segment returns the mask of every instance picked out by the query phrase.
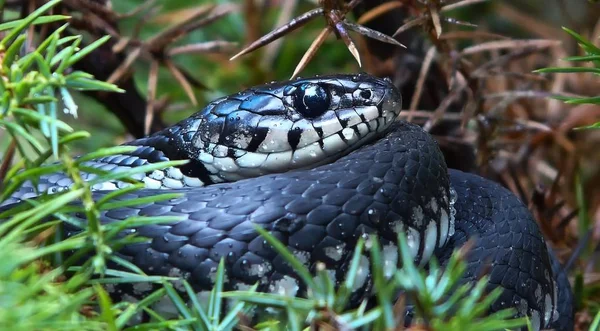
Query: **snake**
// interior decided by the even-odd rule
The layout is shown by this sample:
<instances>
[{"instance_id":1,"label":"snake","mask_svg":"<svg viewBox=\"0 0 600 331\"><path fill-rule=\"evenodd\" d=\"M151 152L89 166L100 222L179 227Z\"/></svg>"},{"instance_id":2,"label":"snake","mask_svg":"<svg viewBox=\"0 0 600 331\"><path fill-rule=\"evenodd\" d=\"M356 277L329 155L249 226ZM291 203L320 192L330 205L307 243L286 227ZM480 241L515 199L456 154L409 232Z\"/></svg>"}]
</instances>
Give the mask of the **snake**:
<instances>
[{"instance_id":1,"label":"snake","mask_svg":"<svg viewBox=\"0 0 600 331\"><path fill-rule=\"evenodd\" d=\"M397 234L404 233L411 257L418 266L425 266L434 256L442 267L447 265L453 252L471 240L474 244L464 257L466 269L458 283L474 283L484 274L489 275L486 290L501 288L503 292L489 308L490 313L513 307L516 316L527 316L535 329L573 330L573 295L565 272L547 244L535 220L523 202L503 186L475 174L449 169L436 140L419 126L400 119L403 97L389 79L364 73L334 74L267 83L216 99L194 114L161 131L126 143L134 151L85 161L83 165L107 172L125 171L131 168L169 160L188 160L186 164L134 175L134 179L144 182L144 188L112 197L115 202L154 196L159 193L180 193L176 198L101 211L100 220L104 224L123 221L134 216L178 216L182 219L172 223L143 225L122 231L124 235L138 234L146 240L124 246L115 253L148 274L176 277L187 280L199 296L213 289L219 261L224 261L225 290L246 290L258 283L257 291L304 297L308 290L293 268L256 230L257 224L278 239L298 260L313 271L318 263L338 286L344 280L358 239L376 234L382 248L382 271L387 278L402 264L398 249ZM63 172L40 176L36 183L27 182L0 205L5 209L44 194L56 194L73 186L73 180ZM374 282L370 269L370 256L362 254L349 302L355 306L373 296ZM111 296L133 301L150 293L152 286L141 283L119 288L107 288ZM93 199L97 200L130 183L114 180L91 185ZM98 176L94 172L81 172L82 179L89 182ZM73 218L85 220L85 213L74 213Z\"/></svg>"}]
</instances>

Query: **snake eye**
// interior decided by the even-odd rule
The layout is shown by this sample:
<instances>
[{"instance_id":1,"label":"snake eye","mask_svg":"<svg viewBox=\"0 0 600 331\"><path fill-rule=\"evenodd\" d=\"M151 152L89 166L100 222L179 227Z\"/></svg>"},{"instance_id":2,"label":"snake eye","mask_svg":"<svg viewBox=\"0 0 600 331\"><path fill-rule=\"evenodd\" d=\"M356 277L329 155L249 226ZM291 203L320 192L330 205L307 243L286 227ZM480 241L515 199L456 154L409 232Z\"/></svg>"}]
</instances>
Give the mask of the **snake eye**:
<instances>
[{"instance_id":1,"label":"snake eye","mask_svg":"<svg viewBox=\"0 0 600 331\"><path fill-rule=\"evenodd\" d=\"M318 84L311 83L307 83L302 85L296 90L295 101L294 105L299 113L308 118L313 118L321 115L328 110L330 103L330 97L326 90Z\"/></svg>"}]
</instances>

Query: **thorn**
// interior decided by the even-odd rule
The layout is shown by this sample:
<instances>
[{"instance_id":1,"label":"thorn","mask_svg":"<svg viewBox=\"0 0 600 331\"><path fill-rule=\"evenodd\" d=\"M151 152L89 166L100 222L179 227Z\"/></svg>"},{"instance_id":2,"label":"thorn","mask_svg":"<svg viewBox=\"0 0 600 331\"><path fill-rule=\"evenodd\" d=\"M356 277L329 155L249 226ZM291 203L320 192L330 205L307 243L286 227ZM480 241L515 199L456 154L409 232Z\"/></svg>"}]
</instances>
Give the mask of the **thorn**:
<instances>
[{"instance_id":1,"label":"thorn","mask_svg":"<svg viewBox=\"0 0 600 331\"><path fill-rule=\"evenodd\" d=\"M181 54L196 54L200 53L203 54L213 52L219 53L231 51L238 44L234 42L223 41L217 40L215 41L211 41L192 44L174 47L167 52L167 55L170 56Z\"/></svg>"},{"instance_id":2,"label":"thorn","mask_svg":"<svg viewBox=\"0 0 600 331\"><path fill-rule=\"evenodd\" d=\"M404 48L408 48L407 47L395 39L385 34L380 32L361 25L350 22L345 21L341 23L347 28L367 37L378 40L382 42L391 44L399 46Z\"/></svg>"},{"instance_id":3,"label":"thorn","mask_svg":"<svg viewBox=\"0 0 600 331\"><path fill-rule=\"evenodd\" d=\"M417 26L426 22L426 18L424 17L419 17L415 19L406 23L398 28L392 35L392 37L395 37L401 33L413 27Z\"/></svg>"},{"instance_id":4,"label":"thorn","mask_svg":"<svg viewBox=\"0 0 600 331\"><path fill-rule=\"evenodd\" d=\"M156 90L158 78L159 63L157 60L153 60L150 65L150 68L148 76L147 99L146 112L145 117L144 130L144 134L147 135L150 133L151 125L153 121L154 115L154 110L156 95Z\"/></svg>"},{"instance_id":5,"label":"thorn","mask_svg":"<svg viewBox=\"0 0 600 331\"><path fill-rule=\"evenodd\" d=\"M335 28L339 35L346 45L348 49L358 63L359 67L362 67L360 56L360 55L355 45L344 26L343 22L341 21L337 23L336 22Z\"/></svg>"},{"instance_id":6,"label":"thorn","mask_svg":"<svg viewBox=\"0 0 600 331\"><path fill-rule=\"evenodd\" d=\"M314 56L316 53L317 49L321 46L332 31L331 27L327 26L329 27L324 28L310 46L301 59L295 69L290 79L294 79L300 71L304 69L308 63Z\"/></svg>"},{"instance_id":7,"label":"thorn","mask_svg":"<svg viewBox=\"0 0 600 331\"><path fill-rule=\"evenodd\" d=\"M110 83L115 84L123 78L129 70L134 62L137 60L141 53L141 49L142 48L138 47L131 51L128 55L124 61L117 67L109 77L106 82Z\"/></svg>"},{"instance_id":8,"label":"thorn","mask_svg":"<svg viewBox=\"0 0 600 331\"><path fill-rule=\"evenodd\" d=\"M272 31L259 39L255 41L235 55L230 58L231 62L239 57L270 43L275 40L288 33L295 30L301 26L305 24L312 19L323 13L323 8L316 8L305 13L293 19L286 24Z\"/></svg>"},{"instance_id":9,"label":"thorn","mask_svg":"<svg viewBox=\"0 0 600 331\"><path fill-rule=\"evenodd\" d=\"M440 17L436 10L433 7L431 10L431 16L434 28L436 32L436 38L439 39L439 38L442 33L442 29Z\"/></svg>"},{"instance_id":10,"label":"thorn","mask_svg":"<svg viewBox=\"0 0 600 331\"><path fill-rule=\"evenodd\" d=\"M197 101L193 91L192 87L184 75L176 66L171 60L165 58L164 63L168 69L174 77L181 85L186 93L192 104L195 106L197 105Z\"/></svg>"}]
</instances>

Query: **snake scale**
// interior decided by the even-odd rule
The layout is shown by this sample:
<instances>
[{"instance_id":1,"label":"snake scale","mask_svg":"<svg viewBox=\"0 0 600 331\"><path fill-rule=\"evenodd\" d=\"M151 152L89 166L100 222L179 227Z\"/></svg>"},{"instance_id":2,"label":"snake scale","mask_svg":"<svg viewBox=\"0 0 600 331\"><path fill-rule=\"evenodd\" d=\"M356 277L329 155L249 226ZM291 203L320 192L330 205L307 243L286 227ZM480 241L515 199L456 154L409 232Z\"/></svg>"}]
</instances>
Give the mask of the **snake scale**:
<instances>
[{"instance_id":1,"label":"snake scale","mask_svg":"<svg viewBox=\"0 0 600 331\"><path fill-rule=\"evenodd\" d=\"M475 245L466 257L468 267L461 282L475 281L484 270L490 274L488 289L503 287L503 294L490 308L490 312L514 306L519 316L529 316L534 329L553 328L560 330L573 330L573 299L568 281L558 262L549 250L532 215L518 198L501 186L476 175L448 169L436 141L418 126L397 119L403 98L390 81L362 74L320 76L266 84L215 100L197 113L162 131L126 144L138 147L134 152L91 160L86 165L111 172L164 160L190 160L188 164L137 176L147 188L114 198L124 200L154 195L158 191L183 193L180 198L105 211L101 215L101 222L118 222L132 216L180 215L184 220L167 224L141 226L123 233L136 232L149 240L126 246L117 253L149 274L175 276L186 278L198 293L205 293L212 288L218 261L224 257L226 270L226 289L245 289L258 282L260 291L280 293L292 296L305 294L306 288L291 268L253 229L255 223L265 228L286 245L300 261L314 269L317 261L324 263L330 276L338 283L343 280L356 242L364 234L377 234L383 247L383 269L387 277L400 262L395 241L400 230L406 234L410 251L416 263L423 265L434 255L445 266L452 251L475 237ZM65 174L59 173L42 177L36 185L27 183L3 203L3 208L42 193L57 193L73 184ZM370 296L373 284L369 270L369 256L363 255L350 302L356 305ZM108 288L112 295L128 301L143 297L152 287L139 284L123 289ZM126 183L107 182L94 185L94 198L98 199ZM85 181L96 177L92 174L81 173Z\"/></svg>"}]
</instances>

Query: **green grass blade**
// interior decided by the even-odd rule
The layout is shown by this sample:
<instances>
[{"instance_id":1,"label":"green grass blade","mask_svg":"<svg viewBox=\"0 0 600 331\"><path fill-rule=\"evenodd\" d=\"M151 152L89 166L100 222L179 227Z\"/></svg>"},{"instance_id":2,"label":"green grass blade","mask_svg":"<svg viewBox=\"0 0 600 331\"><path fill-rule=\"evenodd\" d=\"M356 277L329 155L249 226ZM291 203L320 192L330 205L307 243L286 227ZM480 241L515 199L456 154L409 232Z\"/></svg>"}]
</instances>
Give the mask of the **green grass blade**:
<instances>
[{"instance_id":1,"label":"green grass blade","mask_svg":"<svg viewBox=\"0 0 600 331\"><path fill-rule=\"evenodd\" d=\"M99 307L101 311L100 315L100 319L105 323L106 330L111 331L116 331L118 330L115 319L115 316L112 309L112 303L108 294L101 286L94 286L95 291L98 296L98 301Z\"/></svg>"},{"instance_id":2,"label":"green grass blade","mask_svg":"<svg viewBox=\"0 0 600 331\"><path fill-rule=\"evenodd\" d=\"M12 27L10 32L8 32L4 38L0 42L0 47L6 50L6 46L19 34L23 31L27 29L32 23L50 9L58 4L62 0L50 0L30 14L25 18L16 22L16 26Z\"/></svg>"},{"instance_id":3,"label":"green grass blade","mask_svg":"<svg viewBox=\"0 0 600 331\"><path fill-rule=\"evenodd\" d=\"M294 256L284 245L266 230L259 226L255 226L256 231L265 238L265 239L282 257L285 260L290 264L296 273L300 276L307 286L315 291L319 291L319 290L311 275L310 271L296 258Z\"/></svg>"},{"instance_id":4,"label":"green grass blade","mask_svg":"<svg viewBox=\"0 0 600 331\"><path fill-rule=\"evenodd\" d=\"M200 319L200 323L197 325L200 330L207 330L211 324L209 319L204 309L198 300L195 292L186 280L183 283L184 287L196 314L197 314Z\"/></svg>"},{"instance_id":5,"label":"green grass blade","mask_svg":"<svg viewBox=\"0 0 600 331\"><path fill-rule=\"evenodd\" d=\"M33 20L30 24L33 25L41 25L70 19L70 16L60 15L47 15L45 16L39 17ZM12 21L0 24L0 31L3 31L16 28L20 26L22 22L21 20Z\"/></svg>"},{"instance_id":6,"label":"green grass blade","mask_svg":"<svg viewBox=\"0 0 600 331\"><path fill-rule=\"evenodd\" d=\"M217 268L216 275L215 284L210 296L208 310L208 315L211 322L212 327L215 328L217 327L220 319L222 300L222 294L224 283L224 272L225 274L224 260L222 257Z\"/></svg>"},{"instance_id":7,"label":"green grass blade","mask_svg":"<svg viewBox=\"0 0 600 331\"><path fill-rule=\"evenodd\" d=\"M90 54L91 52L99 47L108 41L111 37L108 35L103 37L102 37L88 45L84 48L79 51L68 59L66 64L67 68L72 66L79 61L84 57Z\"/></svg>"}]
</instances>

